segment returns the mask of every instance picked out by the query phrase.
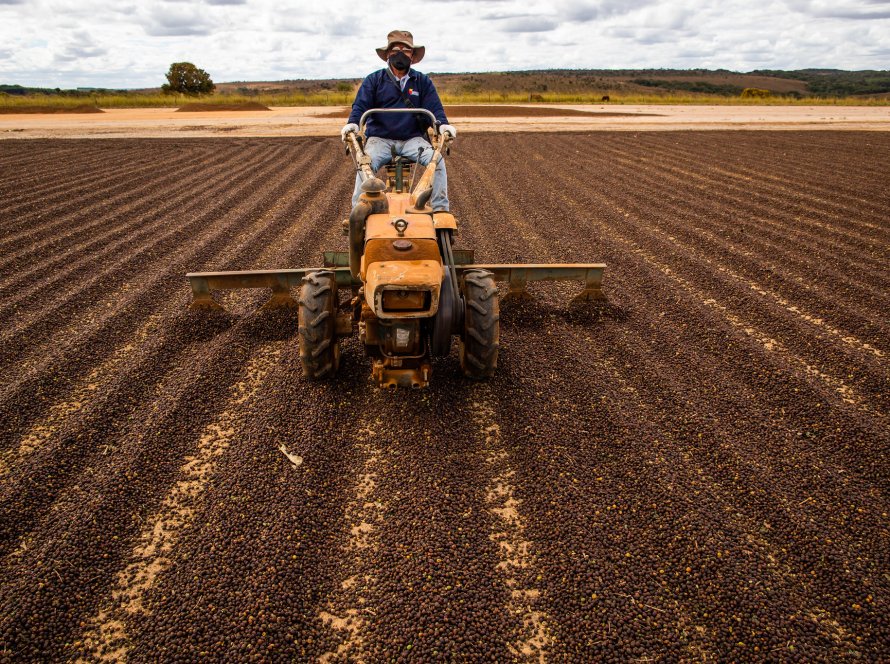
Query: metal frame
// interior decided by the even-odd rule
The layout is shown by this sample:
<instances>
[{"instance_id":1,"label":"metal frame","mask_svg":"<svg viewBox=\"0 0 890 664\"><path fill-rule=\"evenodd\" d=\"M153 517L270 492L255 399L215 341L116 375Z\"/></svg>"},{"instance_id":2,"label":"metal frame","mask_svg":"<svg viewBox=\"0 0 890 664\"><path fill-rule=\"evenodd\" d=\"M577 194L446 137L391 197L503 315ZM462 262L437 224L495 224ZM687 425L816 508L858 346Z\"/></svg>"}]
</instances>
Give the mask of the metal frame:
<instances>
[{"instance_id":1,"label":"metal frame","mask_svg":"<svg viewBox=\"0 0 890 664\"><path fill-rule=\"evenodd\" d=\"M270 288L273 296L263 305L263 309L288 308L296 307L297 303L291 295L290 289L301 286L303 277L312 272L326 269L334 272L337 285L343 287L360 287L362 283L353 279L348 267L324 267L278 270L266 270L187 273L193 294L192 309L223 310L222 306L213 299L212 291L257 288ZM509 283L507 298L531 299L526 290L526 283L536 281L581 281L585 288L571 302L603 299L601 284L605 263L585 264L456 264L458 275L471 270L484 270L492 273L495 280ZM331 253L331 263L338 264L339 252L326 252L325 262L329 263L328 258Z\"/></svg>"}]
</instances>

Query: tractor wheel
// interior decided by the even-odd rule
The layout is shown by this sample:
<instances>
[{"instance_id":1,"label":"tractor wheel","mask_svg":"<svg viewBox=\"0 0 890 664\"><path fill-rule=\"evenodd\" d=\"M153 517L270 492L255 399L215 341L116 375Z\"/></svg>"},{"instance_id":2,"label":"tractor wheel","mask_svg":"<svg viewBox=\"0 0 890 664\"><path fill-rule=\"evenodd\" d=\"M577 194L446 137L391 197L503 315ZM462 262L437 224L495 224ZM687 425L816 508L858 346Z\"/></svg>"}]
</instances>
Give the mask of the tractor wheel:
<instances>
[{"instance_id":1,"label":"tractor wheel","mask_svg":"<svg viewBox=\"0 0 890 664\"><path fill-rule=\"evenodd\" d=\"M465 305L464 327L459 348L460 364L466 376L476 379L483 379L492 376L496 367L499 347L499 305L498 294L492 274L485 271L469 271L464 275L463 286Z\"/></svg>"},{"instance_id":2,"label":"tractor wheel","mask_svg":"<svg viewBox=\"0 0 890 664\"><path fill-rule=\"evenodd\" d=\"M336 283L332 271L315 271L303 277L299 303L299 350L304 376L311 379L320 379L334 374L338 370L340 353L336 335L336 310L337 300Z\"/></svg>"}]
</instances>

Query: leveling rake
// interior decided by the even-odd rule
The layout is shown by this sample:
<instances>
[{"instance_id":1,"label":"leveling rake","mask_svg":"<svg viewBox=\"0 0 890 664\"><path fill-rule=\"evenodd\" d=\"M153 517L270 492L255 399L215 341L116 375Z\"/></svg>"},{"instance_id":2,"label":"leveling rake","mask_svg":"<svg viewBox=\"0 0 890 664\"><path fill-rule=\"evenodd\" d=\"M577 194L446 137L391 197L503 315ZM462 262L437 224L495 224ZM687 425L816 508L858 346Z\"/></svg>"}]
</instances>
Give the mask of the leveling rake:
<instances>
[{"instance_id":1,"label":"leveling rake","mask_svg":"<svg viewBox=\"0 0 890 664\"><path fill-rule=\"evenodd\" d=\"M324 252L323 267L271 270L189 273L194 309L221 310L221 305L213 299L213 290L268 288L273 292L263 309L292 308L299 309L299 348L304 375L317 380L336 374L340 359L339 339L357 332L372 363L372 376L380 387L408 386L418 388L427 386L432 372L432 357L450 355L453 337L457 337L461 368L470 378L489 378L496 369L499 347L499 301L496 281L509 284L504 299L531 299L525 287L532 281L576 280L584 286L573 302L602 299L601 284L605 264L476 264L473 250L452 248L458 224L450 212L434 212L429 206L437 163L448 154L452 136L428 131L435 152L412 191L406 171L420 166L397 156L386 167L386 182L377 177L363 148L367 118L376 113L423 113L435 127L435 116L423 109L371 109L362 115L359 132L348 133L344 139L362 183L361 194L344 226L350 250ZM292 298L293 288L300 288L299 299ZM340 290L351 293L341 301Z\"/></svg>"}]
</instances>

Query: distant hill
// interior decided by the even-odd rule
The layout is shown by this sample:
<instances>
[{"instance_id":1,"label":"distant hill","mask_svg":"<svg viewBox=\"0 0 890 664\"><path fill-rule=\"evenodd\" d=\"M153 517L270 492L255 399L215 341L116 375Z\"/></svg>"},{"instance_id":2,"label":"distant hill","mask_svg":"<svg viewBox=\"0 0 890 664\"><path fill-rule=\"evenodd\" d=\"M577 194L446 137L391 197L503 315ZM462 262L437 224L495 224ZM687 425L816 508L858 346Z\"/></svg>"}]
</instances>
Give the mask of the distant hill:
<instances>
[{"instance_id":1,"label":"distant hill","mask_svg":"<svg viewBox=\"0 0 890 664\"><path fill-rule=\"evenodd\" d=\"M698 93L713 95L739 96L746 87L767 90L773 94L803 98L808 96L839 97L882 95L890 94L890 71L849 71L826 69L813 69L789 71L775 70L760 70L744 73L721 70L703 70L648 69L644 70L540 70L476 73L443 73L427 72L435 81L440 93L462 94L553 93L563 94L601 92L643 93L647 94ZM227 93L256 94L339 92L352 91L362 79L298 79L269 82L233 82L218 84L218 91Z\"/></svg>"},{"instance_id":2,"label":"distant hill","mask_svg":"<svg viewBox=\"0 0 890 664\"><path fill-rule=\"evenodd\" d=\"M890 97L890 71L848 71L832 69L778 70L757 70L745 73L704 69L582 70L558 69L483 73L446 73L426 72L433 77L441 94L475 96L481 100L498 101L500 95L528 95L531 101L537 95L579 95L638 94L662 96L681 94L694 96L698 94L737 97L746 89L767 90L771 95L800 98L815 97ZM217 93L249 96L329 93L352 94L362 79L351 79L299 79L275 81L226 82L217 84ZM93 88L81 88L70 90L25 87L18 85L0 85L0 96L46 95L50 96L87 97L102 94L159 94L160 88L137 90L112 90Z\"/></svg>"}]
</instances>

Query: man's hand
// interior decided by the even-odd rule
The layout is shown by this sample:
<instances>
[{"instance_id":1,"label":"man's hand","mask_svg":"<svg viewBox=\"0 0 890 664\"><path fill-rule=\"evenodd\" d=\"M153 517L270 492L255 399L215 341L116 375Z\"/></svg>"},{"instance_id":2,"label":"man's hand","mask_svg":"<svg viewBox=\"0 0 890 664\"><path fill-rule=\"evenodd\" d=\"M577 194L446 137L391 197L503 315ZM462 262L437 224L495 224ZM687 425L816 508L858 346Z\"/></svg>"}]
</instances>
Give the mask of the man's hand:
<instances>
[{"instance_id":1,"label":"man's hand","mask_svg":"<svg viewBox=\"0 0 890 664\"><path fill-rule=\"evenodd\" d=\"M352 132L358 132L359 128L357 124L353 123L345 124L341 130L341 140L345 141L348 134Z\"/></svg>"},{"instance_id":2,"label":"man's hand","mask_svg":"<svg viewBox=\"0 0 890 664\"><path fill-rule=\"evenodd\" d=\"M452 139L455 138L457 133L455 128L448 124L443 124L439 126L439 133L442 134L448 133Z\"/></svg>"}]
</instances>

